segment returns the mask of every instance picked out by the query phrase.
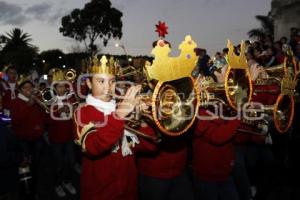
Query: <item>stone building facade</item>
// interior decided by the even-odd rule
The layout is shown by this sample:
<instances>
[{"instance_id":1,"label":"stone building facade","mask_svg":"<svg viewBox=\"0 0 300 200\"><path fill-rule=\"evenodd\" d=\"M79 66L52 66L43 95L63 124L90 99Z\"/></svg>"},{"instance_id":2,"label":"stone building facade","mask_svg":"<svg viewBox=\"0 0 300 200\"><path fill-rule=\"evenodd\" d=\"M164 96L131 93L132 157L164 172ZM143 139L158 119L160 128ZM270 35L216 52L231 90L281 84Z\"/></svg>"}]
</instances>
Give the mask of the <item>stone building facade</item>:
<instances>
[{"instance_id":1,"label":"stone building facade","mask_svg":"<svg viewBox=\"0 0 300 200\"><path fill-rule=\"evenodd\" d=\"M281 36L285 36L289 38L290 34L290 28L293 27L300 28L300 0L272 0L271 11L270 13L272 18L274 19L274 21L275 39L279 39Z\"/></svg>"}]
</instances>

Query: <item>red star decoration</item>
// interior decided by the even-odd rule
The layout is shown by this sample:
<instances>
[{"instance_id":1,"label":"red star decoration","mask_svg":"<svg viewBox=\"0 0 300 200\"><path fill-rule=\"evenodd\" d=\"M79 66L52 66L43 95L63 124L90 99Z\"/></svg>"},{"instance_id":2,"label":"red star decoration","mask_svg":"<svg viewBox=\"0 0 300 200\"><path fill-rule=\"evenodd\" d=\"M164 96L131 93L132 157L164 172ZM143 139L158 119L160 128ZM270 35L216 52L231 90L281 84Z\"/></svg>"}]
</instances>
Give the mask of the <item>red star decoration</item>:
<instances>
[{"instance_id":1,"label":"red star decoration","mask_svg":"<svg viewBox=\"0 0 300 200\"><path fill-rule=\"evenodd\" d=\"M160 37L164 38L167 33L168 35L168 29L167 31L168 27L167 28L166 23L164 22L159 21L158 24L154 25L156 26L156 28L155 32L157 32L159 36Z\"/></svg>"}]
</instances>

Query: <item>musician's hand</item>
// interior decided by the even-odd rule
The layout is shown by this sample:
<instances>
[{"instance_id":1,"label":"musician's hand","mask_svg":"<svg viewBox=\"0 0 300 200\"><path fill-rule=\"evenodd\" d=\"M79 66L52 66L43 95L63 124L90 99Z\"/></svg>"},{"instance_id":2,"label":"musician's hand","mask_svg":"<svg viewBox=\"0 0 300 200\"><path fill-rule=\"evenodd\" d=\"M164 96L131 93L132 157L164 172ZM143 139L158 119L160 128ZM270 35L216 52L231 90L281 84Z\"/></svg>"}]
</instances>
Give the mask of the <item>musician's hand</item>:
<instances>
[{"instance_id":1,"label":"musician's hand","mask_svg":"<svg viewBox=\"0 0 300 200\"><path fill-rule=\"evenodd\" d=\"M256 64L252 64L250 67L250 72L252 80L253 81L255 81L258 77L260 75L264 74L265 72L263 67L258 65L258 63L254 63Z\"/></svg>"},{"instance_id":2,"label":"musician's hand","mask_svg":"<svg viewBox=\"0 0 300 200\"><path fill-rule=\"evenodd\" d=\"M116 111L116 115L122 119L124 119L127 115L133 111L138 102L138 100L136 97L138 93L139 93L141 89L141 85L136 85L138 86L131 86L127 91L122 102L118 105L118 107Z\"/></svg>"},{"instance_id":3,"label":"musician's hand","mask_svg":"<svg viewBox=\"0 0 300 200\"><path fill-rule=\"evenodd\" d=\"M221 69L221 71L216 71L218 70L214 71L214 75L216 76L218 84L219 83L223 83L225 80L226 71L228 66L226 65L224 65Z\"/></svg>"}]
</instances>

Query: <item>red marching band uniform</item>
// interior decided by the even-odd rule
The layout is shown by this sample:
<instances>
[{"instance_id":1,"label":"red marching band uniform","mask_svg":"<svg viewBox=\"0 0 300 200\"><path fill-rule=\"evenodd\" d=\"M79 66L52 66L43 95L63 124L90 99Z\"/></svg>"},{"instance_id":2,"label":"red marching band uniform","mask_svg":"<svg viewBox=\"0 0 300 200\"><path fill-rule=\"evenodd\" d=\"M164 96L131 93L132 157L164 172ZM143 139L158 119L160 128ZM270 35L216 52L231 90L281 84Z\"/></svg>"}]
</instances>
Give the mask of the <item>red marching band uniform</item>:
<instances>
[{"instance_id":1,"label":"red marching band uniform","mask_svg":"<svg viewBox=\"0 0 300 200\"><path fill-rule=\"evenodd\" d=\"M252 96L252 100L250 100L254 103L260 103L267 106L270 105L274 105L280 93L280 88L281 87L276 84L271 84L273 85L254 85L254 92ZM241 123L240 129L242 129L247 131L248 130L254 134L244 132L238 130L237 132L237 136L235 140L236 144L244 144L250 142L254 143L255 144L265 144L269 126L265 131L260 128L249 125L245 123ZM255 84L254 81L253 84ZM269 92L264 92L267 91Z\"/></svg>"},{"instance_id":2,"label":"red marching band uniform","mask_svg":"<svg viewBox=\"0 0 300 200\"><path fill-rule=\"evenodd\" d=\"M48 120L48 133L49 141L52 143L64 143L68 141L70 141L74 139L73 128L73 123L71 118L68 119L70 120L54 120L56 119L60 119L64 117L65 113L61 113L57 110L63 105L71 105L77 101L73 99L62 98L64 99L60 99L62 105L58 104L52 106L53 110L52 115L55 118L50 117ZM72 108L70 106L71 110L72 112Z\"/></svg>"},{"instance_id":3,"label":"red marching band uniform","mask_svg":"<svg viewBox=\"0 0 300 200\"><path fill-rule=\"evenodd\" d=\"M45 129L44 125L46 120L46 116L44 112L41 108L40 106L35 103L31 105L28 104L29 99L24 96L24 95L20 93L16 96L18 97L12 101L11 106L12 127L14 132L18 138L28 140L35 140L39 138L43 135Z\"/></svg>"},{"instance_id":4,"label":"red marching band uniform","mask_svg":"<svg viewBox=\"0 0 300 200\"><path fill-rule=\"evenodd\" d=\"M70 141L74 139L73 127L72 114L67 113L63 112L58 112L61 107L66 106L71 110L68 112L73 113L73 112L75 108L74 106L77 102L76 98L73 96L67 97L69 96L65 96L59 97L58 95L57 100L57 102L53 105L51 107L51 115L48 120L48 135L50 142L55 143L64 143L68 141Z\"/></svg>"},{"instance_id":5,"label":"red marching band uniform","mask_svg":"<svg viewBox=\"0 0 300 200\"><path fill-rule=\"evenodd\" d=\"M125 121L116 118L115 111L116 106L114 100L107 102L101 101L90 94L87 98L87 103L78 107L74 114L74 121L76 136L75 142L80 145L83 152L81 182L81 200L102 200L113 199L132 200L138 198L137 187L137 173L134 153L140 148L135 148L143 145L145 149L151 150L155 150L155 145L142 140L137 139L136 135L130 134L124 129ZM98 66L99 70L94 68L93 74L108 74L115 75L101 69L100 65L104 63L103 56ZM154 135L154 132L148 126L140 129L145 133L149 135ZM129 136L131 139L131 144L126 140ZM132 148L137 143L136 147Z\"/></svg>"},{"instance_id":6,"label":"red marching band uniform","mask_svg":"<svg viewBox=\"0 0 300 200\"><path fill-rule=\"evenodd\" d=\"M154 152L148 153L143 155L143 154L138 157L137 164L138 169L139 173L147 176L152 177L164 179L168 179L176 177L182 174L186 167L187 161L187 143L185 139L181 137L171 138L169 137L163 142L158 146L159 150Z\"/></svg>"},{"instance_id":7,"label":"red marching band uniform","mask_svg":"<svg viewBox=\"0 0 300 200\"><path fill-rule=\"evenodd\" d=\"M234 164L235 156L233 143L236 131L240 124L240 120L230 120L226 121L222 119L218 118L213 120L202 120L198 122L194 133L193 146L193 159L192 166L195 176L201 180L208 181L223 181L229 178L231 174ZM200 109L200 116L207 116L205 109Z\"/></svg>"}]
</instances>

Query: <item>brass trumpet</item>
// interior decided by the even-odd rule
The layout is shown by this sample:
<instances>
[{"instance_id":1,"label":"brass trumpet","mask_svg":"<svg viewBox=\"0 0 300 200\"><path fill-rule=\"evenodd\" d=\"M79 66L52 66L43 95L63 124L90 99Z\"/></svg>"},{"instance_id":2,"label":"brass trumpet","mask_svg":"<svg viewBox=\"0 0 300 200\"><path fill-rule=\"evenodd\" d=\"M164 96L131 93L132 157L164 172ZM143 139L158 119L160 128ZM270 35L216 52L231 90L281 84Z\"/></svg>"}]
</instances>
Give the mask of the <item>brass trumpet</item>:
<instances>
[{"instance_id":1,"label":"brass trumpet","mask_svg":"<svg viewBox=\"0 0 300 200\"><path fill-rule=\"evenodd\" d=\"M45 88L44 90L36 92L36 93L32 95L32 97L38 105L40 105L43 110L48 114L50 113L51 104L52 105L56 103L58 99L55 90L51 90L50 88ZM72 93L68 92L65 94L67 100L71 98L73 95ZM78 105L79 102L76 100L73 104L72 102L72 106L74 106ZM57 110L52 110L55 112L59 109L55 109Z\"/></svg>"},{"instance_id":2,"label":"brass trumpet","mask_svg":"<svg viewBox=\"0 0 300 200\"><path fill-rule=\"evenodd\" d=\"M70 81L72 83L74 82L77 76L76 70L71 68L72 69L68 69L64 71L64 77L66 81Z\"/></svg>"}]
</instances>

